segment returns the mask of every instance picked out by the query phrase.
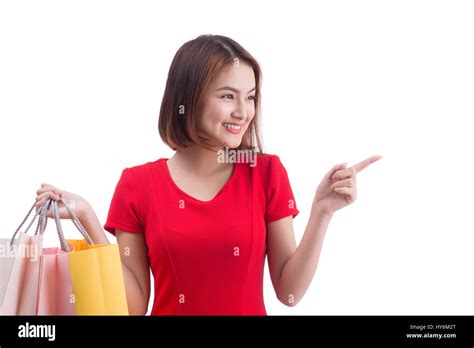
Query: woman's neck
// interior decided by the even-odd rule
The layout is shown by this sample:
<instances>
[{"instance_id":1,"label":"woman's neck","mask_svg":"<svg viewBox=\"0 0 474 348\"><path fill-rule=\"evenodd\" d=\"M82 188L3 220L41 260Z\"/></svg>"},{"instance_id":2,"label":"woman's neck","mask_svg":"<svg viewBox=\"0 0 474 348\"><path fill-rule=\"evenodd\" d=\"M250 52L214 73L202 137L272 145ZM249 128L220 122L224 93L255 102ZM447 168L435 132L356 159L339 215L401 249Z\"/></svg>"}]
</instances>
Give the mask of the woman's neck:
<instances>
[{"instance_id":1,"label":"woman's neck","mask_svg":"<svg viewBox=\"0 0 474 348\"><path fill-rule=\"evenodd\" d=\"M214 149L209 149L198 146L194 146L183 149L178 149L170 159L175 166L189 173L190 172L202 177L214 175L232 167L232 163L220 163L218 160L218 150Z\"/></svg>"}]
</instances>

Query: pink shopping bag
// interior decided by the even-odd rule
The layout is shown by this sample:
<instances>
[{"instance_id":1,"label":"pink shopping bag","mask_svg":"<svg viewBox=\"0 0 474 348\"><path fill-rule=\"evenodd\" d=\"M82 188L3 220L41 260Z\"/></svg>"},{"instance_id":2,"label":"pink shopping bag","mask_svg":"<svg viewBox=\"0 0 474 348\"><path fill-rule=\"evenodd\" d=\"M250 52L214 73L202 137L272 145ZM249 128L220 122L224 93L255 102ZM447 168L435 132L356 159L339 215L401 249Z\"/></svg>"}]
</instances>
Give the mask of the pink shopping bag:
<instances>
[{"instance_id":1,"label":"pink shopping bag","mask_svg":"<svg viewBox=\"0 0 474 348\"><path fill-rule=\"evenodd\" d=\"M51 248L43 248L41 257L38 292L38 302L37 315L75 315L75 298L74 298L69 264L68 253L55 246Z\"/></svg>"},{"instance_id":2,"label":"pink shopping bag","mask_svg":"<svg viewBox=\"0 0 474 348\"><path fill-rule=\"evenodd\" d=\"M41 250L43 237L38 233L46 224L46 213L50 202L46 202L35 215L34 218L24 232L19 232L21 228L31 213L35 206L32 207L27 215L16 231L9 243L2 243L7 249L7 253L0 258L1 268L5 273L0 278L0 289L4 293L0 293L0 315L35 315L37 311L37 298ZM32 236L27 234L28 230L32 225L39 213L40 215L36 234ZM14 238L18 233L18 238Z\"/></svg>"}]
</instances>

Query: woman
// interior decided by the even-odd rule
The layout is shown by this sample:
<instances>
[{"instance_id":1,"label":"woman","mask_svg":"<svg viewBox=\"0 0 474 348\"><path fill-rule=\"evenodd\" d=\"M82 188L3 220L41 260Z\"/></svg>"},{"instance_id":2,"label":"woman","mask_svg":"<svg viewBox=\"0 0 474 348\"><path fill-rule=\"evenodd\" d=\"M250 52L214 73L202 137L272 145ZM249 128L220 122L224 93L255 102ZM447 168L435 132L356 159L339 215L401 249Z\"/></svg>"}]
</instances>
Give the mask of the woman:
<instances>
[{"instance_id":1,"label":"woman","mask_svg":"<svg viewBox=\"0 0 474 348\"><path fill-rule=\"evenodd\" d=\"M203 35L184 44L176 53L170 68L159 117L159 132L162 140L176 152L169 160L165 158L123 170L112 200L104 229L116 236L120 248L126 291L130 314L146 315L150 294L150 268L155 280L155 297L151 315L266 315L263 297L263 268L267 254L272 283L279 300L287 306L294 306L301 300L315 273L325 233L334 212L356 200L355 174L381 157L375 156L351 168L339 163L329 171L317 189L308 224L300 245L296 247L292 221L298 212L286 170L277 156L263 153L259 133L259 117L261 72L257 61L239 44L227 37L214 35ZM73 201L77 215L96 243L109 243L92 207L81 196L44 184L37 192L38 207L47 199ZM60 207L60 218L69 218L65 208Z\"/></svg>"}]
</instances>

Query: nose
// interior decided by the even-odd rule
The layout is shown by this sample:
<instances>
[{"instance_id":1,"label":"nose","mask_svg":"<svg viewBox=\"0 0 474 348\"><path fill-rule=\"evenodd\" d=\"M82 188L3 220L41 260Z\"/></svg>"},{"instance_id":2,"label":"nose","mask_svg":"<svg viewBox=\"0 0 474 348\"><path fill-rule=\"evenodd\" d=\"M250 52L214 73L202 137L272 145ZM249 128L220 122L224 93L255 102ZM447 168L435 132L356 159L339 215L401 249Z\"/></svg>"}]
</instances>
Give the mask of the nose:
<instances>
[{"instance_id":1,"label":"nose","mask_svg":"<svg viewBox=\"0 0 474 348\"><path fill-rule=\"evenodd\" d=\"M236 119L243 120L246 118L243 114L242 112L233 112L232 115L232 117Z\"/></svg>"},{"instance_id":2,"label":"nose","mask_svg":"<svg viewBox=\"0 0 474 348\"><path fill-rule=\"evenodd\" d=\"M240 120L245 120L248 116L246 113L246 111L245 106L239 103L235 110L231 114L233 118L236 118Z\"/></svg>"}]
</instances>

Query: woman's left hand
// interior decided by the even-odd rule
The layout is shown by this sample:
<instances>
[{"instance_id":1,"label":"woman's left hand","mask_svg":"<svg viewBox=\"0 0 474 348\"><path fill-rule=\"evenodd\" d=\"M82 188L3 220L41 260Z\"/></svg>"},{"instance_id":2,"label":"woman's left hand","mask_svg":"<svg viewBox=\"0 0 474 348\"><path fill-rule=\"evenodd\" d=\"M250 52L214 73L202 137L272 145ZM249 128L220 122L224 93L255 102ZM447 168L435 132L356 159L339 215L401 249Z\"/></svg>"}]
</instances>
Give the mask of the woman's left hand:
<instances>
[{"instance_id":1,"label":"woman's left hand","mask_svg":"<svg viewBox=\"0 0 474 348\"><path fill-rule=\"evenodd\" d=\"M315 198L313 202L313 210L318 209L320 213L331 215L336 211L354 202L357 196L356 179L356 174L378 160L382 158L382 156L373 156L351 167L346 168L347 163L339 164L335 166L327 173L318 187Z\"/></svg>"}]
</instances>

